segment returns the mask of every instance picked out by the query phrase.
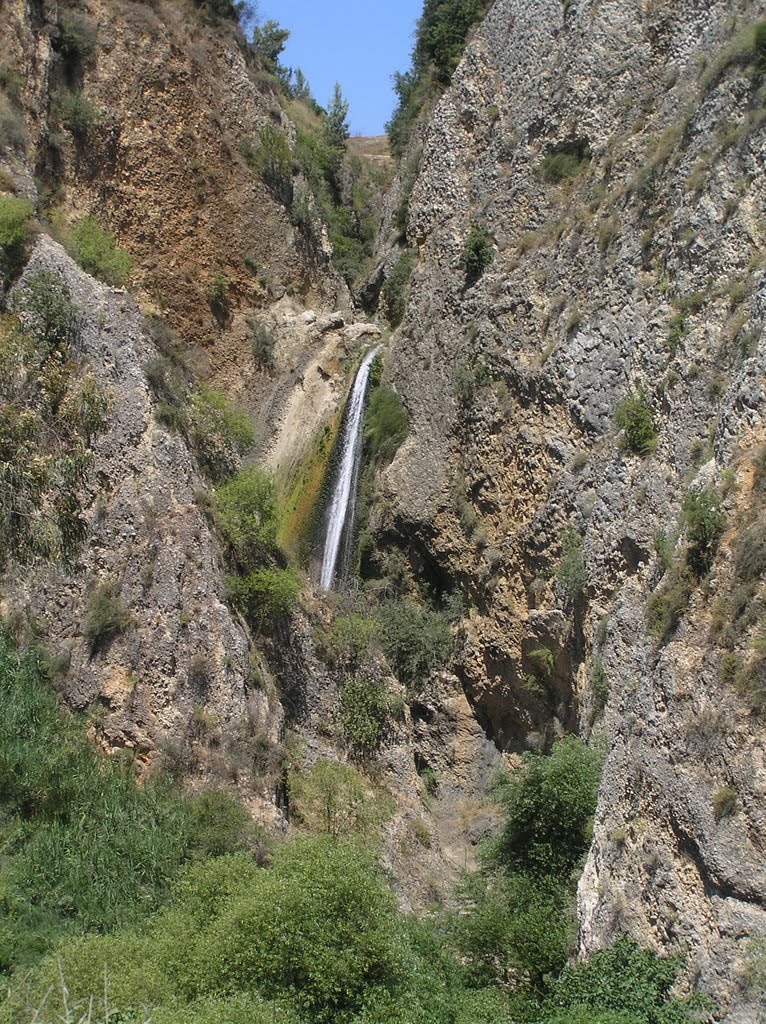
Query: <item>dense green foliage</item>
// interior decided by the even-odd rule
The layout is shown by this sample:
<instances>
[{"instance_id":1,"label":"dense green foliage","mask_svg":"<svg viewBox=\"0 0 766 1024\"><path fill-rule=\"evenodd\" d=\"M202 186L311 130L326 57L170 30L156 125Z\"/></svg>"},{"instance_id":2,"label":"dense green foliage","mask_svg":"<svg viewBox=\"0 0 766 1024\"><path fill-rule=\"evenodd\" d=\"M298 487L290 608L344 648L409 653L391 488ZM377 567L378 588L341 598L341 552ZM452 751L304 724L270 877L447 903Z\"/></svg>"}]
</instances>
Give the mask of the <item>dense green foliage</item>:
<instances>
[{"instance_id":1,"label":"dense green foliage","mask_svg":"<svg viewBox=\"0 0 766 1024\"><path fill-rule=\"evenodd\" d=\"M93 217L84 217L73 225L69 234L69 249L74 257L84 270L111 285L118 286L124 285L132 270L132 259L128 253L117 245L113 235L101 228Z\"/></svg>"},{"instance_id":2,"label":"dense green foliage","mask_svg":"<svg viewBox=\"0 0 766 1024\"><path fill-rule=\"evenodd\" d=\"M458 893L460 912L420 920L402 915L374 859L375 835L393 809L352 766L322 762L290 775L289 796L294 820L318 836L293 839L277 848L268 868L236 850L247 834L242 812L222 793L181 800L155 779L138 786L127 765L99 757L75 719L62 717L43 679L39 655L17 656L6 636L0 638L0 801L4 862L0 925L0 951L6 971L37 960L32 974L12 976L0 1019L8 1024L37 1019L155 1021L173 1024L491 1024L512 1020L540 1024L687 1024L688 1009L668 995L678 966L624 941L585 962L563 968L572 937L571 878L587 845L600 758L572 737L555 745L550 758L530 754L523 769L499 784L506 821L481 873L467 878ZM55 957L43 957L54 937L62 939ZM180 865L201 856L206 859L178 875Z\"/></svg>"},{"instance_id":3,"label":"dense green foliage","mask_svg":"<svg viewBox=\"0 0 766 1024\"><path fill-rule=\"evenodd\" d=\"M233 405L222 393L203 386L193 396L188 415L190 437L203 466L214 480L219 480L235 472L241 456L251 449L255 442L255 434L251 421L245 412Z\"/></svg>"},{"instance_id":4,"label":"dense green foliage","mask_svg":"<svg viewBox=\"0 0 766 1024\"><path fill-rule=\"evenodd\" d=\"M92 440L105 427L110 398L91 373L84 373L73 358L72 347L79 337L80 320L63 277L48 270L31 275L13 295L11 304L18 315L7 314L0 317L0 531L0 565L11 552L17 560L69 558L75 553L86 531L81 507L82 486L92 465Z\"/></svg>"},{"instance_id":5,"label":"dense green foliage","mask_svg":"<svg viewBox=\"0 0 766 1024\"><path fill-rule=\"evenodd\" d=\"M0 196L0 276L6 283L20 273L25 261L31 236L30 222L32 214L32 206L29 201L12 196Z\"/></svg>"},{"instance_id":6,"label":"dense green foliage","mask_svg":"<svg viewBox=\"0 0 766 1024\"><path fill-rule=\"evenodd\" d=\"M454 644L449 616L446 612L434 610L409 598L382 604L377 613L380 641L390 665L399 679L412 689L416 689L426 682L431 672L446 667L452 655Z\"/></svg>"},{"instance_id":7,"label":"dense green foliage","mask_svg":"<svg viewBox=\"0 0 766 1024\"><path fill-rule=\"evenodd\" d=\"M276 545L277 507L273 477L264 470L253 467L245 467L215 490L214 507L217 526L228 545L237 564L243 572L252 569L273 551Z\"/></svg>"},{"instance_id":8,"label":"dense green foliage","mask_svg":"<svg viewBox=\"0 0 766 1024\"><path fill-rule=\"evenodd\" d=\"M566 879L588 848L601 768L600 757L574 737L568 737L555 744L549 758L533 753L525 755L525 766L522 775L503 775L498 782L498 795L505 812L505 823L494 844L493 857L509 871L539 876Z\"/></svg>"},{"instance_id":9,"label":"dense green foliage","mask_svg":"<svg viewBox=\"0 0 766 1024\"><path fill-rule=\"evenodd\" d=\"M252 624L258 628L274 623L280 618L288 614L296 602L300 591L300 580L292 568L275 568L263 566L243 576L227 576L227 586L231 600L239 608Z\"/></svg>"},{"instance_id":10,"label":"dense green foliage","mask_svg":"<svg viewBox=\"0 0 766 1024\"><path fill-rule=\"evenodd\" d=\"M476 282L491 263L494 255L490 239L487 233L482 227L473 226L464 244L460 259L460 265L466 276L466 284L470 286Z\"/></svg>"},{"instance_id":11,"label":"dense green foliage","mask_svg":"<svg viewBox=\"0 0 766 1024\"><path fill-rule=\"evenodd\" d=\"M57 935L68 931L105 930L145 918L168 895L170 883L185 860L238 848L246 831L244 814L222 794L191 799L178 798L161 781L151 780L138 787L132 768L119 759L104 759L86 736L83 724L70 716L62 716L44 677L46 661L39 651L17 654L6 632L0 631L0 845L3 857L0 908L0 972L7 971L46 950Z\"/></svg>"},{"instance_id":12,"label":"dense green foliage","mask_svg":"<svg viewBox=\"0 0 766 1024\"><path fill-rule=\"evenodd\" d=\"M377 466L389 463L408 434L409 428L409 418L400 397L390 388L384 385L380 385L373 389L365 415L364 430L365 458Z\"/></svg>"},{"instance_id":13,"label":"dense green foliage","mask_svg":"<svg viewBox=\"0 0 766 1024\"><path fill-rule=\"evenodd\" d=\"M645 456L653 452L657 444L658 432L654 419L643 392L639 391L628 396L618 405L615 417L616 426L622 431L621 445L625 448L640 455Z\"/></svg>"},{"instance_id":14,"label":"dense green foliage","mask_svg":"<svg viewBox=\"0 0 766 1024\"><path fill-rule=\"evenodd\" d=\"M386 728L390 707L390 702L383 681L360 675L347 678L340 688L340 723L346 743L358 753L368 755L374 752L380 747Z\"/></svg>"}]
</instances>

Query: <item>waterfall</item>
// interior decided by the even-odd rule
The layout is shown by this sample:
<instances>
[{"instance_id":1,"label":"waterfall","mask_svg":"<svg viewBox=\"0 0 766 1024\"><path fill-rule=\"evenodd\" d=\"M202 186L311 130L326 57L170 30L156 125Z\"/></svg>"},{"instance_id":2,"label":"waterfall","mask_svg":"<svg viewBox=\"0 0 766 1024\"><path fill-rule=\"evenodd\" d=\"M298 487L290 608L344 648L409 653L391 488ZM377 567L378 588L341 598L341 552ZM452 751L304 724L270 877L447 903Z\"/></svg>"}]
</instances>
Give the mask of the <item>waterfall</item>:
<instances>
[{"instance_id":1,"label":"waterfall","mask_svg":"<svg viewBox=\"0 0 766 1024\"><path fill-rule=\"evenodd\" d=\"M343 425L339 459L327 515L325 540L320 577L321 587L330 590L335 579L343 534L346 526L346 558L350 554L353 512L356 496L361 458L364 404L370 368L380 346L375 346L364 358L357 373L350 396Z\"/></svg>"}]
</instances>

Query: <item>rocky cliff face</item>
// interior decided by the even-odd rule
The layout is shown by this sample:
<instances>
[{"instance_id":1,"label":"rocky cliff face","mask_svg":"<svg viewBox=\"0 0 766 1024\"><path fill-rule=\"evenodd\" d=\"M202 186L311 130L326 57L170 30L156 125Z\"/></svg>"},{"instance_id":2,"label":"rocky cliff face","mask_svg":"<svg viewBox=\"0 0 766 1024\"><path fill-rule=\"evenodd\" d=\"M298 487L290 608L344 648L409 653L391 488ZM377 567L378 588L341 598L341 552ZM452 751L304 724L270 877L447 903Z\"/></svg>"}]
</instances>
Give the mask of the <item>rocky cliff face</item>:
<instances>
[{"instance_id":1,"label":"rocky cliff face","mask_svg":"<svg viewBox=\"0 0 766 1024\"><path fill-rule=\"evenodd\" d=\"M471 846L488 825L483 794L499 749L509 758L571 729L605 746L606 761L592 847L579 889L580 951L596 950L622 931L688 959L686 982L713 996L724 1020L746 1024L764 1009L747 980L754 944L766 936L763 606L766 355L764 54L756 53L752 26L766 15L766 3L716 0L496 0L408 157L387 204L371 301L400 253L394 223L422 148L408 209L405 245L416 255L404 321L388 345L385 372L410 412L410 435L381 476L368 524L380 548L400 548L419 577L440 592L461 591L465 604L456 674L439 673L392 727L376 768L398 803L387 830L386 861L399 875L404 900L423 903L444 889L444 874L471 862ZM31 146L3 162L17 192L37 198L42 178L64 217L95 213L135 258L135 293L145 307L164 312L201 372L258 415L259 455L297 502L307 453L337 417L353 359L381 330L358 320L322 251L307 250L280 203L247 166L239 147L268 123L294 130L235 32L205 23L184 4L90 1L81 12L96 45L63 76L54 4L9 2L0 11L0 33L23 79L21 99ZM156 352L137 301L86 276L56 242L41 234L20 285L41 268L61 273L83 317L81 357L114 401L84 500L90 537L74 567L14 569L3 582L5 612L33 620L67 669L59 684L73 708L99 709L95 731L104 746L238 785L258 815L275 819L286 729L300 735L306 764L341 756L337 680L323 662L315 637L332 609L307 583L302 608L268 642L252 636L226 603L222 551L204 507L205 480L185 440L159 423L145 371ZM123 605L126 627L95 648L85 625L96 594L105 587ZM57 92L79 90L99 109L82 138L60 124ZM275 334L274 366L269 375L253 361L246 322L256 314ZM211 306L208 286L217 273L226 280L225 308ZM442 779L438 799L423 801L424 768ZM465 261L471 232L480 252L478 273Z\"/></svg>"},{"instance_id":2,"label":"rocky cliff face","mask_svg":"<svg viewBox=\"0 0 766 1024\"><path fill-rule=\"evenodd\" d=\"M751 942L766 931L763 867L764 736L758 701L744 696L720 668L728 645L710 625L738 581L737 538L756 515L752 465L764 441L763 166L766 149L761 79L753 70L753 23L766 13L763 3L497 1L483 23L425 131L420 169L410 200L406 244L418 251L404 323L394 339L390 373L411 414L413 430L387 474L389 506L378 527L439 578L455 580L468 598L461 677L480 724L503 749L520 750L562 727L602 734L609 747L593 846L580 888L582 950L607 944L618 927L647 942L688 953L691 973L732 1021L752 1021L757 1010L745 978ZM726 532L709 575L693 582L676 631L658 629L646 605L684 560L682 502L687 493L707 489L723 495ZM652 454L630 452L616 422L617 407L629 395L648 410L658 433ZM462 257L473 225L486 231L495 257L478 281L467 280ZM746 655L758 638L760 577L750 592L753 623L727 642ZM675 554L660 560L658 533L668 537Z\"/></svg>"}]
</instances>

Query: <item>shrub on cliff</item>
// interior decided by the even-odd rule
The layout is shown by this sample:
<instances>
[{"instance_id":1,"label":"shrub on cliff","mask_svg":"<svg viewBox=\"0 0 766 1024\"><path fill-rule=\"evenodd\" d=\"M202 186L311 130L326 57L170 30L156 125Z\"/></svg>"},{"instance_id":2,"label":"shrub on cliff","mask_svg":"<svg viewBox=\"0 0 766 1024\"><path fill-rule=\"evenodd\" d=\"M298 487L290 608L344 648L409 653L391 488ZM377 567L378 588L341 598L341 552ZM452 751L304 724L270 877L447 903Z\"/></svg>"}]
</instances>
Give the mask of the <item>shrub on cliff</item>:
<instances>
[{"instance_id":1,"label":"shrub on cliff","mask_svg":"<svg viewBox=\"0 0 766 1024\"><path fill-rule=\"evenodd\" d=\"M0 196L0 274L6 284L20 273L26 260L31 236L32 205L29 201L12 196Z\"/></svg>"},{"instance_id":2,"label":"shrub on cliff","mask_svg":"<svg viewBox=\"0 0 766 1024\"><path fill-rule=\"evenodd\" d=\"M214 506L216 522L237 563L245 572L254 567L276 547L277 505L273 478L264 470L253 467L246 467L216 489L214 497Z\"/></svg>"},{"instance_id":3,"label":"shrub on cliff","mask_svg":"<svg viewBox=\"0 0 766 1024\"><path fill-rule=\"evenodd\" d=\"M241 456L251 449L255 442L255 433L252 423L246 413L232 404L222 393L203 386L193 397L189 409L189 423L191 439L196 452L206 470L215 481L235 473Z\"/></svg>"},{"instance_id":4,"label":"shrub on cliff","mask_svg":"<svg viewBox=\"0 0 766 1024\"><path fill-rule=\"evenodd\" d=\"M651 410L646 401L645 393L641 390L628 396L618 405L615 416L615 423L622 432L621 443L622 447L643 456L650 454L656 447L658 436L658 432Z\"/></svg>"},{"instance_id":5,"label":"shrub on cliff","mask_svg":"<svg viewBox=\"0 0 766 1024\"><path fill-rule=\"evenodd\" d=\"M464 244L460 259L460 265L466 275L466 284L470 286L476 282L492 262L494 254L490 239L485 229L475 225L471 230Z\"/></svg>"},{"instance_id":6,"label":"shrub on cliff","mask_svg":"<svg viewBox=\"0 0 766 1024\"><path fill-rule=\"evenodd\" d=\"M77 90L72 92L57 93L53 98L52 106L54 114L58 116L61 122L70 132L77 143L83 145L88 135L99 122L102 116L101 109L81 91Z\"/></svg>"},{"instance_id":7,"label":"shrub on cliff","mask_svg":"<svg viewBox=\"0 0 766 1024\"><path fill-rule=\"evenodd\" d=\"M90 596L83 624L83 634L88 641L90 652L93 655L110 644L114 639L131 625L133 619L123 604L113 583L104 583L95 588Z\"/></svg>"},{"instance_id":8,"label":"shrub on cliff","mask_svg":"<svg viewBox=\"0 0 766 1024\"><path fill-rule=\"evenodd\" d=\"M111 233L101 228L93 217L84 217L72 225L67 238L67 247L74 258L86 272L113 286L123 286L127 280L132 269L132 259L126 250L118 246L114 237Z\"/></svg>"},{"instance_id":9,"label":"shrub on cliff","mask_svg":"<svg viewBox=\"0 0 766 1024\"><path fill-rule=\"evenodd\" d=\"M390 665L397 677L411 689L416 689L426 681L431 672L444 668L452 657L454 642L447 613L430 609L410 599L407 598L382 605L377 614L380 627L379 637Z\"/></svg>"},{"instance_id":10,"label":"shrub on cliff","mask_svg":"<svg viewBox=\"0 0 766 1024\"><path fill-rule=\"evenodd\" d=\"M239 608L251 624L258 629L273 625L291 611L297 601L300 591L300 582L294 570L290 568L261 567L244 576L227 576L227 586L231 602Z\"/></svg>"},{"instance_id":11,"label":"shrub on cliff","mask_svg":"<svg viewBox=\"0 0 766 1024\"><path fill-rule=\"evenodd\" d=\"M703 576L709 571L724 529L725 516L722 509L720 496L711 490L704 489L700 491L687 493L682 504L682 519L686 528L688 541L687 556L687 565L698 576Z\"/></svg>"},{"instance_id":12,"label":"shrub on cliff","mask_svg":"<svg viewBox=\"0 0 766 1024\"><path fill-rule=\"evenodd\" d=\"M384 385L379 385L372 392L365 416L364 435L366 458L377 464L385 464L390 462L407 436L409 429L409 418L400 397L390 388Z\"/></svg>"},{"instance_id":13,"label":"shrub on cliff","mask_svg":"<svg viewBox=\"0 0 766 1024\"><path fill-rule=\"evenodd\" d=\"M496 793L506 815L503 826L492 846L492 857L504 870L565 879L588 849L602 765L602 756L575 737L566 737L555 744L549 757L531 753L525 754L523 771L498 777Z\"/></svg>"}]
</instances>

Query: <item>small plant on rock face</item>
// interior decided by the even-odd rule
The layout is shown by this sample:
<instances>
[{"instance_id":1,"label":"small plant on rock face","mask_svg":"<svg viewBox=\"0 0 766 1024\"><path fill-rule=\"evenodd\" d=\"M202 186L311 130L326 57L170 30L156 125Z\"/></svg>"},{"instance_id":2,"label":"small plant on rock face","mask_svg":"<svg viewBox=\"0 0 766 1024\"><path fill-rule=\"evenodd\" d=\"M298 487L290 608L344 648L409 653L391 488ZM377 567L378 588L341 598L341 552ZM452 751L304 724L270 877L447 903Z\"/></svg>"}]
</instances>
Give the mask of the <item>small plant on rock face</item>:
<instances>
[{"instance_id":1,"label":"small plant on rock face","mask_svg":"<svg viewBox=\"0 0 766 1024\"><path fill-rule=\"evenodd\" d=\"M703 576L710 570L724 527L724 516L721 506L721 499L715 492L707 490L687 493L682 505L682 516L687 532L689 544L687 552L687 564L696 575Z\"/></svg>"},{"instance_id":2,"label":"small plant on rock face","mask_svg":"<svg viewBox=\"0 0 766 1024\"><path fill-rule=\"evenodd\" d=\"M25 262L31 236L30 222L32 214L32 206L29 201L12 196L0 196L0 276L7 281L15 277L21 270Z\"/></svg>"},{"instance_id":3,"label":"small plant on rock face","mask_svg":"<svg viewBox=\"0 0 766 1024\"><path fill-rule=\"evenodd\" d=\"M619 405L616 412L615 421L617 426L622 432L621 444L624 448L643 456L650 454L656 448L658 432L651 410L648 405L643 391L639 391L626 397Z\"/></svg>"},{"instance_id":4,"label":"small plant on rock face","mask_svg":"<svg viewBox=\"0 0 766 1024\"><path fill-rule=\"evenodd\" d=\"M572 528L568 528L562 538L562 553L556 572L556 582L558 591L565 601L573 602L582 594L587 584L587 574L584 557L583 540L580 534Z\"/></svg>"},{"instance_id":5,"label":"small plant on rock face","mask_svg":"<svg viewBox=\"0 0 766 1024\"><path fill-rule=\"evenodd\" d=\"M250 336L251 349L254 361L256 365L268 370L274 370L274 350L276 343L276 338L274 332L267 324L251 318L247 323Z\"/></svg>"},{"instance_id":6,"label":"small plant on rock face","mask_svg":"<svg viewBox=\"0 0 766 1024\"><path fill-rule=\"evenodd\" d=\"M465 273L467 286L477 281L492 262L494 255L490 238L485 229L474 225L466 240L460 258L460 265Z\"/></svg>"},{"instance_id":7,"label":"small plant on rock face","mask_svg":"<svg viewBox=\"0 0 766 1024\"><path fill-rule=\"evenodd\" d=\"M132 259L127 251L118 246L113 235L100 227L93 217L85 217L75 223L71 229L68 247L76 260L84 270L108 284L118 287L124 285L130 274L132 267Z\"/></svg>"},{"instance_id":8,"label":"small plant on rock face","mask_svg":"<svg viewBox=\"0 0 766 1024\"><path fill-rule=\"evenodd\" d=\"M81 145L86 139L88 135L98 124L102 117L102 112L98 106L79 90L71 93L66 93L58 97L55 105L62 123L70 132L77 143Z\"/></svg>"},{"instance_id":9,"label":"small plant on rock face","mask_svg":"<svg viewBox=\"0 0 766 1024\"><path fill-rule=\"evenodd\" d=\"M220 272L216 272L206 288L206 296L212 312L220 324L225 322L229 313L229 303L228 296L230 283L224 274Z\"/></svg>"},{"instance_id":10,"label":"small plant on rock face","mask_svg":"<svg viewBox=\"0 0 766 1024\"><path fill-rule=\"evenodd\" d=\"M720 821L724 818L731 817L737 809L738 797L737 791L728 785L720 788L715 792L713 799L713 810L716 821Z\"/></svg>"},{"instance_id":11,"label":"small plant on rock face","mask_svg":"<svg viewBox=\"0 0 766 1024\"><path fill-rule=\"evenodd\" d=\"M83 627L83 633L88 641L91 655L108 646L117 636L128 628L131 618L121 601L115 583L105 583L98 586L91 595Z\"/></svg>"},{"instance_id":12,"label":"small plant on rock face","mask_svg":"<svg viewBox=\"0 0 766 1024\"><path fill-rule=\"evenodd\" d=\"M189 410L189 422L191 430L191 440L198 455L205 468L214 479L220 479L233 473L237 468L240 456L252 448L255 441L255 434L251 421L245 412L230 403L224 394L203 386L193 397Z\"/></svg>"},{"instance_id":13,"label":"small plant on rock face","mask_svg":"<svg viewBox=\"0 0 766 1024\"><path fill-rule=\"evenodd\" d=\"M346 680L340 691L340 722L347 743L360 754L369 756L377 750L382 742L388 715L388 701L383 682L355 676Z\"/></svg>"}]
</instances>

